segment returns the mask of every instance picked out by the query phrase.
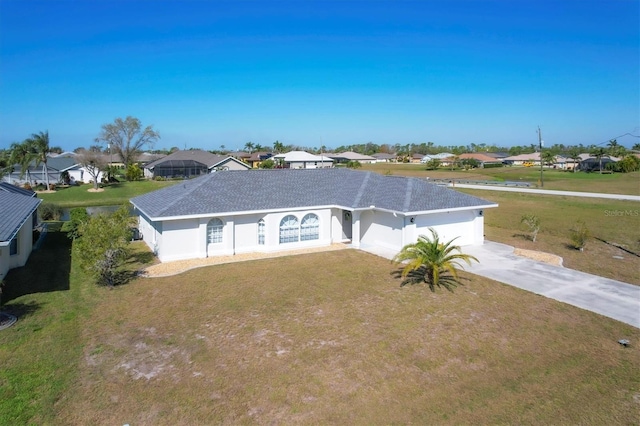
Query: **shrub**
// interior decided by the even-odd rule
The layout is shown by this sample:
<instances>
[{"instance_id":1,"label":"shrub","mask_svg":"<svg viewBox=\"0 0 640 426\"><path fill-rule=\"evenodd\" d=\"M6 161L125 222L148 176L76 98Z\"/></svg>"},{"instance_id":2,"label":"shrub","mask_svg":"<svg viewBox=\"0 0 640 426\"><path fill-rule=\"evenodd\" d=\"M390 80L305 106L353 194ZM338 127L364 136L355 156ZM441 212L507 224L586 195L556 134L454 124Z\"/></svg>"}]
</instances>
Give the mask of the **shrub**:
<instances>
[{"instance_id":1,"label":"shrub","mask_svg":"<svg viewBox=\"0 0 640 426\"><path fill-rule=\"evenodd\" d=\"M70 211L70 220L65 222L62 226L61 229L62 232L67 232L67 236L71 239L76 239L79 235L78 229L80 225L90 218L87 212L86 208L75 208Z\"/></svg>"},{"instance_id":2,"label":"shrub","mask_svg":"<svg viewBox=\"0 0 640 426\"><path fill-rule=\"evenodd\" d=\"M432 159L427 162L426 163L426 170L434 170L438 169L441 163L439 159Z\"/></svg>"},{"instance_id":3,"label":"shrub","mask_svg":"<svg viewBox=\"0 0 640 426\"><path fill-rule=\"evenodd\" d=\"M58 221L61 219L63 212L62 208L55 204L49 203L43 203L39 206L38 210L41 220L46 221Z\"/></svg>"},{"instance_id":4,"label":"shrub","mask_svg":"<svg viewBox=\"0 0 640 426\"><path fill-rule=\"evenodd\" d=\"M536 215L530 214L526 214L521 217L521 224L523 224L527 227L531 234L530 239L534 242L536 241L537 235L540 229L540 219Z\"/></svg>"},{"instance_id":5,"label":"shrub","mask_svg":"<svg viewBox=\"0 0 640 426\"><path fill-rule=\"evenodd\" d=\"M576 225L570 229L571 246L578 250L583 251L590 236L590 232L586 225L584 221L578 221Z\"/></svg>"}]
</instances>

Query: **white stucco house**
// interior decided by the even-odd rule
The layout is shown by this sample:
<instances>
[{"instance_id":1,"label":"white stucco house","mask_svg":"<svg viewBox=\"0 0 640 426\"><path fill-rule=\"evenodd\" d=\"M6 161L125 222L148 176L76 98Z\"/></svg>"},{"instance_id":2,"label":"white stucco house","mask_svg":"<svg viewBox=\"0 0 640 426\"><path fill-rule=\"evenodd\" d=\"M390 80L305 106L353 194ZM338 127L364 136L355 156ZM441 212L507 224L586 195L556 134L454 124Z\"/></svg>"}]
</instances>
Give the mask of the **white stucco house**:
<instances>
[{"instance_id":1,"label":"white stucco house","mask_svg":"<svg viewBox=\"0 0 640 426\"><path fill-rule=\"evenodd\" d=\"M332 168L334 164L334 160L325 155L316 155L303 151L291 151L286 153L274 155L272 158L278 164L282 164L285 168L298 169Z\"/></svg>"},{"instance_id":2,"label":"white stucco house","mask_svg":"<svg viewBox=\"0 0 640 426\"><path fill-rule=\"evenodd\" d=\"M28 183L33 184L37 182L45 183L47 175L51 184L61 183L63 179L62 177L65 172L69 174L70 183L74 184L78 182L89 183L93 183L93 177L86 168L76 161L74 157L66 155L60 155L58 156L49 158L47 162L46 175L42 163L37 165L35 161L31 162L27 170L22 173L20 165L13 165L11 172L1 179L6 183L17 184ZM99 171L98 176L98 181L102 181L103 173Z\"/></svg>"},{"instance_id":3,"label":"white stucco house","mask_svg":"<svg viewBox=\"0 0 640 426\"><path fill-rule=\"evenodd\" d=\"M338 168L308 170L290 169L258 170L246 172L230 171L210 174L131 199L139 218L139 227L145 242L162 261L167 261L254 252L271 252L329 245L335 243L350 243L352 247L374 252L397 252L405 245L416 241L420 234L430 235L427 228L432 227L446 240L457 238L457 245L482 244L484 239L484 209L498 206L494 203L433 184L421 179L382 175L377 173Z\"/></svg>"},{"instance_id":4,"label":"white stucco house","mask_svg":"<svg viewBox=\"0 0 640 426\"><path fill-rule=\"evenodd\" d=\"M345 152L337 153L329 153L325 155L332 159L336 162L341 163L347 163L350 161L357 161L363 164L367 164L376 163L377 161L376 157L365 155L350 151Z\"/></svg>"},{"instance_id":5,"label":"white stucco house","mask_svg":"<svg viewBox=\"0 0 640 426\"><path fill-rule=\"evenodd\" d=\"M3 183L0 187L0 282L4 279L9 270L25 265L32 250L33 244L33 229L36 223L36 210L42 200L36 198L34 193Z\"/></svg>"}]
</instances>

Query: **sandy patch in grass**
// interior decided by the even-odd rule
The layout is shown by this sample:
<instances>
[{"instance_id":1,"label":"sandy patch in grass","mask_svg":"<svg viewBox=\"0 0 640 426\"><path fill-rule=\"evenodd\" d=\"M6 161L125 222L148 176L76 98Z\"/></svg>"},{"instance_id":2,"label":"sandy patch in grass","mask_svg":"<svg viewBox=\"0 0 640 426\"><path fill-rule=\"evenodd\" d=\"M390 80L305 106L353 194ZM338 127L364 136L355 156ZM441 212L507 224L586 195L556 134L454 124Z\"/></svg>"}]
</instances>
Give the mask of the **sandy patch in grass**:
<instances>
[{"instance_id":1,"label":"sandy patch in grass","mask_svg":"<svg viewBox=\"0 0 640 426\"><path fill-rule=\"evenodd\" d=\"M333 244L329 246L302 249L269 253L251 253L226 256L216 256L200 259L192 259L177 261L159 263L148 267L141 271L142 276L151 278L156 277L164 277L179 274L193 269L207 266L263 259L275 258L279 257L330 251L341 250L349 248L344 244Z\"/></svg>"},{"instance_id":2,"label":"sandy patch in grass","mask_svg":"<svg viewBox=\"0 0 640 426\"><path fill-rule=\"evenodd\" d=\"M104 188L91 188L86 191L88 192L94 192L92 193L104 192Z\"/></svg>"},{"instance_id":3,"label":"sandy patch in grass","mask_svg":"<svg viewBox=\"0 0 640 426\"><path fill-rule=\"evenodd\" d=\"M514 253L516 255L524 257L549 264L557 266L563 266L563 261L562 257L549 253L542 252L538 251L515 248Z\"/></svg>"}]
</instances>

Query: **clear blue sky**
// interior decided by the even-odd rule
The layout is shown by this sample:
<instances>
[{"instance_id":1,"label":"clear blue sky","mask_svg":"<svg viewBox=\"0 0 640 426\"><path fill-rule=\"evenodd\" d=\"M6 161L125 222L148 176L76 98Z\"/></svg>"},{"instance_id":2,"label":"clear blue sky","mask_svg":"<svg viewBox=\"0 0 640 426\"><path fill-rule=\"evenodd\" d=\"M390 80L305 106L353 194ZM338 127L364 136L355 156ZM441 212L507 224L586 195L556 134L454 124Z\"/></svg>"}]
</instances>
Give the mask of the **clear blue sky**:
<instances>
[{"instance_id":1,"label":"clear blue sky","mask_svg":"<svg viewBox=\"0 0 640 426\"><path fill-rule=\"evenodd\" d=\"M640 135L640 8L638 0L486 1L481 0L367 1L144 1L0 0L0 148L47 129L52 143L68 150L92 144L102 125L130 114L153 126L163 137L155 147L242 148L247 141L269 146L274 142L312 147L372 142L382 144L433 142L437 145L495 144L504 146L537 144L536 126L540 126L546 144L597 144L626 133ZM617 141L628 147L640 140L626 135Z\"/></svg>"}]
</instances>

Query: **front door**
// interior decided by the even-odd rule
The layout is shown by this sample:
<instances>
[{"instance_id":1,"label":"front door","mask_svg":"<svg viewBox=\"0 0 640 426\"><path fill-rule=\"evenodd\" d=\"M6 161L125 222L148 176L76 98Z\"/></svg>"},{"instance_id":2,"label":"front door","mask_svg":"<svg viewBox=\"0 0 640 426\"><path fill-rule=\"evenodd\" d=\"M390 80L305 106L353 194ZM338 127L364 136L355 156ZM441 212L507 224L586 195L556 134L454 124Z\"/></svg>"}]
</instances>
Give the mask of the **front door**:
<instances>
[{"instance_id":1,"label":"front door","mask_svg":"<svg viewBox=\"0 0 640 426\"><path fill-rule=\"evenodd\" d=\"M352 238L352 212L347 210L343 210L342 213L342 228L343 238L349 240L353 239Z\"/></svg>"}]
</instances>

